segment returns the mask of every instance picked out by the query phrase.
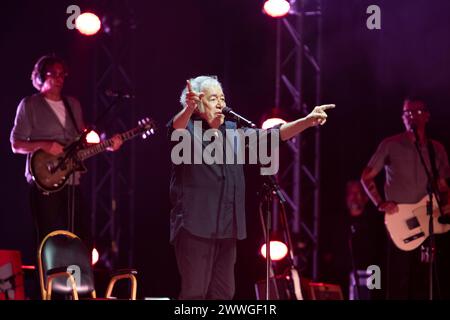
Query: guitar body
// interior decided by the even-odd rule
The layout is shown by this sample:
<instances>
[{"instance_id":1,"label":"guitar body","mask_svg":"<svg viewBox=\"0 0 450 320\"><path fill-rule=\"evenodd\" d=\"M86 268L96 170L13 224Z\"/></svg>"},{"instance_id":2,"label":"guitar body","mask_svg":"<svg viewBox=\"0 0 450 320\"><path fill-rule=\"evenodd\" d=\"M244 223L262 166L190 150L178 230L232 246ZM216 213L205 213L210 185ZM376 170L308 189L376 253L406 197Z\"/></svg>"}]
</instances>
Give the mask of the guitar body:
<instances>
[{"instance_id":1,"label":"guitar body","mask_svg":"<svg viewBox=\"0 0 450 320\"><path fill-rule=\"evenodd\" d=\"M392 214L385 214L385 224L391 238L395 245L400 249L406 251L410 251L415 249L421 245L429 235L429 217L427 214L427 206L428 196L425 196L422 200L414 204L398 204L399 212ZM438 222L439 212L436 199L433 196L433 225L435 234L439 234L444 233L450 230L450 225L446 224L442 224Z\"/></svg>"},{"instance_id":2,"label":"guitar body","mask_svg":"<svg viewBox=\"0 0 450 320\"><path fill-rule=\"evenodd\" d=\"M56 156L49 154L42 150L38 150L32 154L30 162L30 169L33 179L40 190L49 193L58 191L62 189L69 179L69 178L75 171L86 172L86 169L82 162L70 157L66 159L62 165L58 167L58 164L61 162L65 155L63 154Z\"/></svg>"},{"instance_id":3,"label":"guitar body","mask_svg":"<svg viewBox=\"0 0 450 320\"><path fill-rule=\"evenodd\" d=\"M86 148L77 147L77 149L68 156L67 152L57 156L49 154L42 150L38 150L32 154L29 164L29 169L34 180L39 189L46 193L56 192L62 189L74 172L87 172L82 160L84 160L106 150L113 144L112 138ZM155 133L155 125L152 119L146 118L139 121L138 126L124 133L120 134L120 138L125 141L141 135L144 139ZM80 141L80 136L76 141Z\"/></svg>"}]
</instances>

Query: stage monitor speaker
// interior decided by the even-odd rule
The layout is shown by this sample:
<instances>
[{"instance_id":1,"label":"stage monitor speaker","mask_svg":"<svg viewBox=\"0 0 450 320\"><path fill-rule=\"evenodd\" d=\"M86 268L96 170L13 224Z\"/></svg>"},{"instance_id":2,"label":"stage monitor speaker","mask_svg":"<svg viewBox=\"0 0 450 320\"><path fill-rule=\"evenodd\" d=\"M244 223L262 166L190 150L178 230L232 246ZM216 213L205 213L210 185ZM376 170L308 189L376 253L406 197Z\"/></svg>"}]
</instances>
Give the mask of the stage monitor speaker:
<instances>
[{"instance_id":1,"label":"stage monitor speaker","mask_svg":"<svg viewBox=\"0 0 450 320\"><path fill-rule=\"evenodd\" d=\"M284 276L277 276L274 278L270 278L269 283L269 300L295 300L295 296L292 291L290 285L289 280ZM255 283L256 297L257 300L266 300L266 280L261 280Z\"/></svg>"},{"instance_id":2,"label":"stage monitor speaker","mask_svg":"<svg viewBox=\"0 0 450 320\"><path fill-rule=\"evenodd\" d=\"M0 250L0 300L25 300L24 279L22 269L21 255L19 251L5 250Z\"/></svg>"},{"instance_id":3,"label":"stage monitor speaker","mask_svg":"<svg viewBox=\"0 0 450 320\"><path fill-rule=\"evenodd\" d=\"M317 282L313 282L307 278L301 277L300 280L301 292L302 290L304 300L344 300L342 291L340 286L336 284ZM270 279L270 285L269 289L270 291L269 300L296 300L296 297L293 288L294 287L290 278L285 275L281 275ZM262 280L255 283L256 296L257 300L266 300L266 281Z\"/></svg>"},{"instance_id":4,"label":"stage monitor speaker","mask_svg":"<svg viewBox=\"0 0 450 320\"><path fill-rule=\"evenodd\" d=\"M342 291L340 286L335 284L324 283L314 282L309 282L308 286L309 288L308 292L310 300L344 300Z\"/></svg>"}]
</instances>

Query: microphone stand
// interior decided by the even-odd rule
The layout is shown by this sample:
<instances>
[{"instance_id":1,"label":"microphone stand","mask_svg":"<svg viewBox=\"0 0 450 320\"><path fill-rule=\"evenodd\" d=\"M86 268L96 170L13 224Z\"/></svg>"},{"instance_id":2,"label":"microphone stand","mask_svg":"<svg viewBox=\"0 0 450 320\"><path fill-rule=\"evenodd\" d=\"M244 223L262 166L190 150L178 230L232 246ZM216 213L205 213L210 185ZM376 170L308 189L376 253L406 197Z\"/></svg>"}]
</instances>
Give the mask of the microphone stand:
<instances>
[{"instance_id":1,"label":"microphone stand","mask_svg":"<svg viewBox=\"0 0 450 320\"><path fill-rule=\"evenodd\" d=\"M276 197L281 207L281 216L283 228L287 239L290 265L291 270L295 269L293 247L291 237L287 223L287 219L284 205L287 201L273 175L262 175L264 181L261 188L260 197L259 213L265 240L266 248L266 300L270 300L270 279L274 274L271 263L272 264L270 252L270 236L272 225L272 216L270 208L273 203L273 197ZM226 107L222 109L224 114L235 119L240 126L244 124L252 129L256 129L256 124L237 114L230 107ZM264 219L263 208L264 204L266 207L266 219ZM276 282L274 288L277 289ZM300 291L299 295L301 296L301 290Z\"/></svg>"},{"instance_id":2,"label":"microphone stand","mask_svg":"<svg viewBox=\"0 0 450 320\"><path fill-rule=\"evenodd\" d=\"M270 245L270 237L272 225L272 213L270 209L273 202L271 197L277 197L278 201L282 205L287 201L281 192L280 189L273 176L263 176L264 180L262 187L259 210L260 208L260 217L263 231L265 239L266 249L266 300L270 300L270 278L274 275L271 264ZM264 219L263 208L265 204L266 210L266 219ZM288 237L289 246L291 249L290 241L290 237ZM283 225L285 228L285 217L283 220Z\"/></svg>"},{"instance_id":3,"label":"microphone stand","mask_svg":"<svg viewBox=\"0 0 450 320\"><path fill-rule=\"evenodd\" d=\"M433 269L435 261L436 244L435 239L434 231L433 208L433 194L435 195L437 203L441 216L443 215L442 209L439 200L437 189L434 184L437 177L434 177L432 172L428 170L419 145L419 136L417 130L417 128L413 128L413 131L415 139L415 147L420 159L422 165L426 174L428 180L427 185L427 189L428 199L426 208L429 219L429 240L426 246L425 256L423 260L429 263L428 278L429 276L429 300L433 300ZM435 161L435 159L430 159L431 161Z\"/></svg>"},{"instance_id":4,"label":"microphone stand","mask_svg":"<svg viewBox=\"0 0 450 320\"><path fill-rule=\"evenodd\" d=\"M356 297L355 301L356 300L360 300L361 298L360 290L359 286L360 280L357 267L356 266L354 253L353 242L356 231L356 229L354 223L352 223L350 227L350 235L348 239L348 244L349 248L352 267L353 274L353 278L352 280L354 281L353 285L355 289Z\"/></svg>"},{"instance_id":5,"label":"microphone stand","mask_svg":"<svg viewBox=\"0 0 450 320\"><path fill-rule=\"evenodd\" d=\"M264 181L262 187L260 206L260 216L264 233L266 248L266 300L270 300L270 288L269 283L271 276L274 276L271 264L270 247L270 236L272 224L271 211L270 209L273 203L273 197L275 197L281 208L280 212L281 222L286 240L289 254L288 257L291 275L290 276L293 282L300 279L295 279L291 271L295 271L294 256L292 241L287 220L285 208L286 199L281 191L279 186L272 175L266 175L262 176ZM298 288L299 292L296 292L294 283L294 295L296 299L303 299L300 286ZM266 208L266 219L264 224L264 216L262 208L265 204Z\"/></svg>"},{"instance_id":6,"label":"microphone stand","mask_svg":"<svg viewBox=\"0 0 450 320\"><path fill-rule=\"evenodd\" d=\"M266 255L266 267L265 286L266 284L265 293L265 300L270 300L270 279L274 274L271 263L270 236L272 225L272 213L270 209L271 199L271 192L267 189L267 185L263 184L260 192L259 209L260 219L264 236L266 247L265 253ZM264 214L264 205L266 208L266 214ZM264 215L266 218L265 220Z\"/></svg>"},{"instance_id":7,"label":"microphone stand","mask_svg":"<svg viewBox=\"0 0 450 320\"><path fill-rule=\"evenodd\" d=\"M225 107L222 109L222 113L227 116L233 118L239 125L248 127L254 129L258 128L257 127L254 123L240 115L233 111L233 109L229 107Z\"/></svg>"},{"instance_id":8,"label":"microphone stand","mask_svg":"<svg viewBox=\"0 0 450 320\"><path fill-rule=\"evenodd\" d=\"M75 161L78 161L75 156L78 151L83 148L88 133L97 128L97 126L106 116L112 109L123 97L118 95L114 100L112 100L106 109L98 116L93 125L88 126L71 144L64 148L65 155L60 159L58 164L55 168L55 171L63 166L67 159L75 159ZM75 233L75 190L74 186L69 184L68 187L68 230L73 233Z\"/></svg>"}]
</instances>

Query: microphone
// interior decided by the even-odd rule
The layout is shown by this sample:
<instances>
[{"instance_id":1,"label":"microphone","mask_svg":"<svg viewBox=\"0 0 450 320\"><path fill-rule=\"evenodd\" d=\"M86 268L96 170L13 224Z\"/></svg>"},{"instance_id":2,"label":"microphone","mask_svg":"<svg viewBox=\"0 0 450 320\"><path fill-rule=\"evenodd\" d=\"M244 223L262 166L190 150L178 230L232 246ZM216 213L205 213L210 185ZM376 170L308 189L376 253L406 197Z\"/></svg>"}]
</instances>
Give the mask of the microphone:
<instances>
[{"instance_id":1,"label":"microphone","mask_svg":"<svg viewBox=\"0 0 450 320\"><path fill-rule=\"evenodd\" d=\"M222 109L222 113L225 115L235 119L238 121L243 123L249 127L254 128L256 128L256 125L250 121L240 115L236 113L229 107L225 107Z\"/></svg>"},{"instance_id":2,"label":"microphone","mask_svg":"<svg viewBox=\"0 0 450 320\"><path fill-rule=\"evenodd\" d=\"M104 92L106 96L115 98L124 99L134 99L135 97L134 95L126 92L122 92L117 90L107 89Z\"/></svg>"}]
</instances>

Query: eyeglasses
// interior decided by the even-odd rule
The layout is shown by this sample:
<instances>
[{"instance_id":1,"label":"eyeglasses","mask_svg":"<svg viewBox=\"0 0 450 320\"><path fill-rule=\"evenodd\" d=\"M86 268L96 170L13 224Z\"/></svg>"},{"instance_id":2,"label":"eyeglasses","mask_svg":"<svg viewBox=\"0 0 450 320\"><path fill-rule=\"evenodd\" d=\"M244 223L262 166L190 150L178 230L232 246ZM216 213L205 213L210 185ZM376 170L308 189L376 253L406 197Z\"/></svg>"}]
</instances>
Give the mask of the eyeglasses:
<instances>
[{"instance_id":1,"label":"eyeglasses","mask_svg":"<svg viewBox=\"0 0 450 320\"><path fill-rule=\"evenodd\" d=\"M403 114L407 116L419 115L419 116L424 114L428 111L424 109L418 109L416 110L405 110L404 109Z\"/></svg>"},{"instance_id":2,"label":"eyeglasses","mask_svg":"<svg viewBox=\"0 0 450 320\"><path fill-rule=\"evenodd\" d=\"M65 78L69 75L68 74L67 72L59 72L57 73L52 71L48 71L46 74L46 76L49 76L53 78L58 78L60 77Z\"/></svg>"}]
</instances>

